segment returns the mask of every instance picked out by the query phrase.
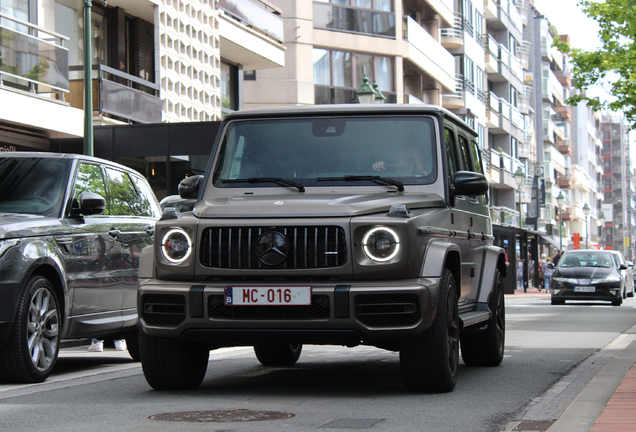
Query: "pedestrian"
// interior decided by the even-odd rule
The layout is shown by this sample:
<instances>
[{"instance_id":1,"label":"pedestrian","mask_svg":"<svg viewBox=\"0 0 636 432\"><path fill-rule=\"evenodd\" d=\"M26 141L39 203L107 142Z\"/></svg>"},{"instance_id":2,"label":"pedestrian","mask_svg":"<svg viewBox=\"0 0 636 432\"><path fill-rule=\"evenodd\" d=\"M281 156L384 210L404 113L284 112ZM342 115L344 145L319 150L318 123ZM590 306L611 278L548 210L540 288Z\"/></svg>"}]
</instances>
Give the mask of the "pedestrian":
<instances>
[{"instance_id":1,"label":"pedestrian","mask_svg":"<svg viewBox=\"0 0 636 432\"><path fill-rule=\"evenodd\" d=\"M517 285L519 288L523 288L524 284L523 278L524 274L524 263L519 256L517 259Z\"/></svg>"},{"instance_id":2,"label":"pedestrian","mask_svg":"<svg viewBox=\"0 0 636 432\"><path fill-rule=\"evenodd\" d=\"M553 260L552 260L555 267L557 266L560 259L562 255L562 251L560 248L557 252L557 253L553 258Z\"/></svg>"},{"instance_id":3,"label":"pedestrian","mask_svg":"<svg viewBox=\"0 0 636 432\"><path fill-rule=\"evenodd\" d=\"M543 271L543 275L545 291L549 292L551 278L554 271L554 264L549 260L551 259L547 257L545 266Z\"/></svg>"},{"instance_id":4,"label":"pedestrian","mask_svg":"<svg viewBox=\"0 0 636 432\"><path fill-rule=\"evenodd\" d=\"M547 262L547 255L542 253L539 262L539 269L538 267L539 275L539 285L540 285L539 289L544 288L542 289L547 289L547 287L543 284L544 278L544 272L545 266Z\"/></svg>"}]
</instances>

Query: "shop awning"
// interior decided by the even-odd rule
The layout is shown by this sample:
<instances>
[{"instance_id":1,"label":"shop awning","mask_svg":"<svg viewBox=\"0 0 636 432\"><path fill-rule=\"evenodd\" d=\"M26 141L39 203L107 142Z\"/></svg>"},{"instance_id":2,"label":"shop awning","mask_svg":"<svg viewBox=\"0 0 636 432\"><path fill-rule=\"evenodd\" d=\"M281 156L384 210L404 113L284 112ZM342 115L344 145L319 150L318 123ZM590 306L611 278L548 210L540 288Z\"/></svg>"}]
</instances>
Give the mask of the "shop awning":
<instances>
[{"instance_id":1,"label":"shop awning","mask_svg":"<svg viewBox=\"0 0 636 432\"><path fill-rule=\"evenodd\" d=\"M541 238L553 246L558 249L561 248L561 245L551 237L546 235L540 235Z\"/></svg>"}]
</instances>

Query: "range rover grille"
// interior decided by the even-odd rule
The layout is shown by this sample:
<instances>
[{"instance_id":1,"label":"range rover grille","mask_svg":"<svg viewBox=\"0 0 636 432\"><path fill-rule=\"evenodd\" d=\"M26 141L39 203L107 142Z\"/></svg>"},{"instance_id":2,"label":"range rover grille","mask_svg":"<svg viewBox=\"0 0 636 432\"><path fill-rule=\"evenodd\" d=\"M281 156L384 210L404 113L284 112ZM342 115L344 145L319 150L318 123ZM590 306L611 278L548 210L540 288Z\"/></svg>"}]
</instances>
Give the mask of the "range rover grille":
<instances>
[{"instance_id":1,"label":"range rover grille","mask_svg":"<svg viewBox=\"0 0 636 432\"><path fill-rule=\"evenodd\" d=\"M149 325L162 326L176 326L182 323L186 317L186 305L185 296L176 294L144 294L141 299L143 318Z\"/></svg>"},{"instance_id":2,"label":"range rover grille","mask_svg":"<svg viewBox=\"0 0 636 432\"><path fill-rule=\"evenodd\" d=\"M204 267L230 269L262 269L266 270L289 269L306 269L327 268L343 266L347 259L345 233L341 227L333 226L314 226L272 227L263 226L259 227L213 227L204 229L201 240L200 255L200 262ZM258 258L257 243L261 235L268 232L276 232L282 234L286 240L287 250L283 261L274 265L265 264Z\"/></svg>"},{"instance_id":3,"label":"range rover grille","mask_svg":"<svg viewBox=\"0 0 636 432\"><path fill-rule=\"evenodd\" d=\"M213 319L240 319L279 320L303 320L326 319L330 317L330 304L329 297L325 295L312 295L312 304L305 306L225 306L223 295L211 295L208 300L209 312L209 317Z\"/></svg>"},{"instance_id":4,"label":"range rover grille","mask_svg":"<svg viewBox=\"0 0 636 432\"><path fill-rule=\"evenodd\" d=\"M355 304L356 318L365 325L372 327L394 327L407 326L415 324L421 319L421 310L418 296L414 294L369 294L355 296Z\"/></svg>"}]
</instances>

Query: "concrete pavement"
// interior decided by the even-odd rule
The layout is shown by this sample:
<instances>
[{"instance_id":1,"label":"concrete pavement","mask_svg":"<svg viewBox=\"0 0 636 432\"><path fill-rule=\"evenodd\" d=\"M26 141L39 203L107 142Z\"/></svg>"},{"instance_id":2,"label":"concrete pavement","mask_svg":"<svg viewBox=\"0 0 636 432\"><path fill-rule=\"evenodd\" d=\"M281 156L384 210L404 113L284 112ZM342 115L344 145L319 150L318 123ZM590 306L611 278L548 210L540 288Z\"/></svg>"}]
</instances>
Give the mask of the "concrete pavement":
<instances>
[{"instance_id":1,"label":"concrete pavement","mask_svg":"<svg viewBox=\"0 0 636 432\"><path fill-rule=\"evenodd\" d=\"M615 355L575 399L561 416L554 422L535 422L536 424L515 427L512 431L539 432L636 432L636 339L624 349ZM514 294L506 295L506 297L549 297L550 293L533 288L528 288L525 293L523 289L517 289ZM627 333L636 333L636 325L630 329Z\"/></svg>"}]
</instances>

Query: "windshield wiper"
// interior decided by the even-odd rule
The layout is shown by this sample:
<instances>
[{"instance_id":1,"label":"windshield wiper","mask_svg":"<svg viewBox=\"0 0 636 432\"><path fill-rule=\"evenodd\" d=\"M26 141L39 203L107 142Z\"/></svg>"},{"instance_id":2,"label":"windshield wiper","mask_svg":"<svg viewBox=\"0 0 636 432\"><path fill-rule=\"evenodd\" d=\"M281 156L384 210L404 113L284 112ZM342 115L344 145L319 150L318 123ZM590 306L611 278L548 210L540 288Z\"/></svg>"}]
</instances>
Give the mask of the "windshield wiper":
<instances>
[{"instance_id":1,"label":"windshield wiper","mask_svg":"<svg viewBox=\"0 0 636 432\"><path fill-rule=\"evenodd\" d=\"M304 186L300 183L294 181L288 180L281 178L247 178L243 179L225 179L221 180L221 183L274 183L282 186L286 186L293 187L297 188L299 192L305 192Z\"/></svg>"},{"instance_id":2,"label":"windshield wiper","mask_svg":"<svg viewBox=\"0 0 636 432\"><path fill-rule=\"evenodd\" d=\"M397 180L389 178L385 178L380 176L358 175L346 175L342 177L327 177L317 178L317 181L371 181L376 183L376 184L396 186L398 191L404 191L403 183Z\"/></svg>"}]
</instances>

